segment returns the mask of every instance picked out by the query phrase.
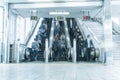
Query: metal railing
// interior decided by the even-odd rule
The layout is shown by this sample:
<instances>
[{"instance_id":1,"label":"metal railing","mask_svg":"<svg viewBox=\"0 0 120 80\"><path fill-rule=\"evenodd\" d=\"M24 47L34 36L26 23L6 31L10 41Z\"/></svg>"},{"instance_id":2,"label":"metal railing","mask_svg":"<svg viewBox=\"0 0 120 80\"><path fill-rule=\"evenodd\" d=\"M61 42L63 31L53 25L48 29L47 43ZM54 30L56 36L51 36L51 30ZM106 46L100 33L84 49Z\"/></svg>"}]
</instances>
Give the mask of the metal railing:
<instances>
[{"instance_id":1,"label":"metal railing","mask_svg":"<svg viewBox=\"0 0 120 80\"><path fill-rule=\"evenodd\" d=\"M64 30L65 28L65 33L67 45L68 48L71 48L71 43L69 34L68 29L68 27L66 19L65 18L64 25L65 23Z\"/></svg>"},{"instance_id":2,"label":"metal railing","mask_svg":"<svg viewBox=\"0 0 120 80\"><path fill-rule=\"evenodd\" d=\"M87 25L79 21L81 20L77 19L76 18L77 24L78 24L84 38L85 40L88 34L91 35L92 41L93 39L94 46L99 48L101 43L103 43L101 41L97 39L97 38L91 30Z\"/></svg>"},{"instance_id":3,"label":"metal railing","mask_svg":"<svg viewBox=\"0 0 120 80\"><path fill-rule=\"evenodd\" d=\"M92 40L94 45L96 57L98 59L100 59L100 58L102 55L101 49L103 48L103 42L99 41L89 27L85 24L79 21L81 20L77 19L76 18L77 23L82 34L85 40L88 34L91 35ZM103 60L100 60L100 62L101 61ZM98 60L98 61L99 61L99 60Z\"/></svg>"},{"instance_id":4,"label":"metal railing","mask_svg":"<svg viewBox=\"0 0 120 80\"><path fill-rule=\"evenodd\" d=\"M54 18L52 21L50 33L49 42L49 48L52 48L52 46L54 38Z\"/></svg>"},{"instance_id":5,"label":"metal railing","mask_svg":"<svg viewBox=\"0 0 120 80\"><path fill-rule=\"evenodd\" d=\"M120 26L116 24L116 23L112 21L112 29L113 29L115 33L120 35Z\"/></svg>"},{"instance_id":6,"label":"metal railing","mask_svg":"<svg viewBox=\"0 0 120 80\"><path fill-rule=\"evenodd\" d=\"M25 39L24 44L27 46L35 31L37 27L40 27L42 19L43 18L39 18L37 22L36 21L36 25L32 27L27 36Z\"/></svg>"},{"instance_id":7,"label":"metal railing","mask_svg":"<svg viewBox=\"0 0 120 80\"><path fill-rule=\"evenodd\" d=\"M45 61L47 64L49 56L54 57L51 55L53 55L52 51L53 52L52 50L54 38L54 30L55 22L53 18L50 31L50 35L48 43L48 48L44 50L46 50L45 53L46 51L45 55L45 59L46 57ZM46 43L47 43L47 42L46 41ZM47 44L46 45L47 47Z\"/></svg>"}]
</instances>

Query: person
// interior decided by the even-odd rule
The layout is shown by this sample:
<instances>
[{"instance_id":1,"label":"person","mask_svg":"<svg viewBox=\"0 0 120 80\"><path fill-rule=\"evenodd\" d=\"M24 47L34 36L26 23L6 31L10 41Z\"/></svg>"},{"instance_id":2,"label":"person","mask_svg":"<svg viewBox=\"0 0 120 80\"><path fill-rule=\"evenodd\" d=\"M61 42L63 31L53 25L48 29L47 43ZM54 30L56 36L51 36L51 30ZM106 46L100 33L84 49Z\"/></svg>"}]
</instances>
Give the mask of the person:
<instances>
[{"instance_id":1,"label":"person","mask_svg":"<svg viewBox=\"0 0 120 80\"><path fill-rule=\"evenodd\" d=\"M54 52L53 57L54 59L59 60L55 58L58 58L56 57L58 54L58 39L59 41L58 37L55 37L55 39L52 45L53 46L52 49Z\"/></svg>"},{"instance_id":2,"label":"person","mask_svg":"<svg viewBox=\"0 0 120 80\"><path fill-rule=\"evenodd\" d=\"M34 60L37 60L37 56L39 52L39 44L37 40L38 39L34 39L34 41L32 43L32 49L34 56Z\"/></svg>"},{"instance_id":3,"label":"person","mask_svg":"<svg viewBox=\"0 0 120 80\"><path fill-rule=\"evenodd\" d=\"M76 27L76 38L80 37L78 36L81 35L81 33L79 27Z\"/></svg>"},{"instance_id":4,"label":"person","mask_svg":"<svg viewBox=\"0 0 120 80\"><path fill-rule=\"evenodd\" d=\"M90 58L91 50L93 47L93 42L91 38L90 39L90 35L87 35L87 39L85 41L86 55L86 60L89 61L90 61L91 57Z\"/></svg>"},{"instance_id":5,"label":"person","mask_svg":"<svg viewBox=\"0 0 120 80\"><path fill-rule=\"evenodd\" d=\"M54 36L55 36L60 33L60 26L58 22L56 22L54 32Z\"/></svg>"},{"instance_id":6,"label":"person","mask_svg":"<svg viewBox=\"0 0 120 80\"><path fill-rule=\"evenodd\" d=\"M65 39L63 38L61 38L59 42L59 46L60 50L59 53L60 57L62 52L62 55L64 55L66 47L65 44ZM61 53L60 54L60 52L61 52Z\"/></svg>"},{"instance_id":7,"label":"person","mask_svg":"<svg viewBox=\"0 0 120 80\"><path fill-rule=\"evenodd\" d=\"M84 45L84 41L81 35L79 35L77 40L78 48L77 50L78 56L83 57L84 57L83 51Z\"/></svg>"},{"instance_id":8,"label":"person","mask_svg":"<svg viewBox=\"0 0 120 80\"><path fill-rule=\"evenodd\" d=\"M63 32L60 37L60 40L65 40L65 34Z\"/></svg>"},{"instance_id":9,"label":"person","mask_svg":"<svg viewBox=\"0 0 120 80\"><path fill-rule=\"evenodd\" d=\"M69 29L70 38L71 42L72 47L73 45L73 40L75 36L74 32L75 32L73 27Z\"/></svg>"}]
</instances>

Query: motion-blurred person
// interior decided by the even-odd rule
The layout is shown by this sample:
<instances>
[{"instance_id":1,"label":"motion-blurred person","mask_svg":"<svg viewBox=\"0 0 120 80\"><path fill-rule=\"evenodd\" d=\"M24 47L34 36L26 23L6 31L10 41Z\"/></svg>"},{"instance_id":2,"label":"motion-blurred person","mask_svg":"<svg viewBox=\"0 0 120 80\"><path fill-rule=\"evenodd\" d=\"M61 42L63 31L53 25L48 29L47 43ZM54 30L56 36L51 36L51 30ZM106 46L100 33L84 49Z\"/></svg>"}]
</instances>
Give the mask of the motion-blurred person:
<instances>
[{"instance_id":1,"label":"motion-blurred person","mask_svg":"<svg viewBox=\"0 0 120 80\"><path fill-rule=\"evenodd\" d=\"M91 37L90 39L90 35L87 35L87 39L85 41L86 55L86 60L89 61L90 61L91 57L90 58L91 50L93 47L93 43Z\"/></svg>"},{"instance_id":2,"label":"motion-blurred person","mask_svg":"<svg viewBox=\"0 0 120 80\"><path fill-rule=\"evenodd\" d=\"M37 56L39 53L39 44L37 40L38 39L34 39L33 43L32 44L32 49L34 56L34 60L37 60Z\"/></svg>"}]
</instances>

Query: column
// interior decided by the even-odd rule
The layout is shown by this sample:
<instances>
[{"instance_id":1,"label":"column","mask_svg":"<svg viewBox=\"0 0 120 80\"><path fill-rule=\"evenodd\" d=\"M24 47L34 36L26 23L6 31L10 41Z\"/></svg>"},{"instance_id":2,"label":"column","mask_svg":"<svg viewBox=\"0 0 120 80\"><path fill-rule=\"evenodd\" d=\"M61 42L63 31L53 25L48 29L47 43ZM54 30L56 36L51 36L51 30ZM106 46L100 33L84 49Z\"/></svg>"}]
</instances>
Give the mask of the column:
<instances>
[{"instance_id":1,"label":"column","mask_svg":"<svg viewBox=\"0 0 120 80\"><path fill-rule=\"evenodd\" d=\"M74 39L73 42L73 54L72 52L73 56L73 62L76 63L76 39Z\"/></svg>"},{"instance_id":2,"label":"column","mask_svg":"<svg viewBox=\"0 0 120 80\"><path fill-rule=\"evenodd\" d=\"M9 35L8 37L9 33L8 35L9 31L9 28L8 30L9 24L8 16L9 18L8 14L10 13L8 13L9 9L8 8L8 4L6 2L4 9L4 27L3 31L4 29L3 34L3 50L2 48L3 52L4 57L3 55L4 58L3 63L8 63L9 59L8 61L9 57L8 58L9 50L9 42L8 44L9 37L8 39Z\"/></svg>"},{"instance_id":3,"label":"column","mask_svg":"<svg viewBox=\"0 0 120 80\"><path fill-rule=\"evenodd\" d=\"M48 62L49 50L48 43L48 39L46 39L45 42L45 54L44 52L45 56L45 63L49 63Z\"/></svg>"},{"instance_id":4,"label":"column","mask_svg":"<svg viewBox=\"0 0 120 80\"><path fill-rule=\"evenodd\" d=\"M112 26L111 13L111 0L104 0L104 16L103 20L104 32L104 63L108 64L111 63L113 59L112 58L112 50L111 52L112 46Z\"/></svg>"},{"instance_id":5,"label":"column","mask_svg":"<svg viewBox=\"0 0 120 80\"><path fill-rule=\"evenodd\" d=\"M14 34L14 40L13 38L14 42L13 41L14 48L14 50L13 53L14 51L13 56L13 61L16 61L16 49L17 51L16 47L17 45L16 44L17 32L17 15L14 15L14 21L13 19L14 26L13 24L14 28L13 32Z\"/></svg>"}]
</instances>

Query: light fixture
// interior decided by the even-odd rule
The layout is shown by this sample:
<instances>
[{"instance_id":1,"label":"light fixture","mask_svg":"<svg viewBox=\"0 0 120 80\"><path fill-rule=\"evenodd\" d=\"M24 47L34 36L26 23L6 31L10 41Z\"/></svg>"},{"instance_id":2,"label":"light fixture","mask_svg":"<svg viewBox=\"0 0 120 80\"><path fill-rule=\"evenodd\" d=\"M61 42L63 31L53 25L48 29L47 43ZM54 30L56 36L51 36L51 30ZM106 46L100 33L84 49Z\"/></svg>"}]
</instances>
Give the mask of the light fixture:
<instances>
[{"instance_id":1,"label":"light fixture","mask_svg":"<svg viewBox=\"0 0 120 80\"><path fill-rule=\"evenodd\" d=\"M68 12L61 11L57 12L49 12L49 15L69 15L71 13Z\"/></svg>"}]
</instances>

